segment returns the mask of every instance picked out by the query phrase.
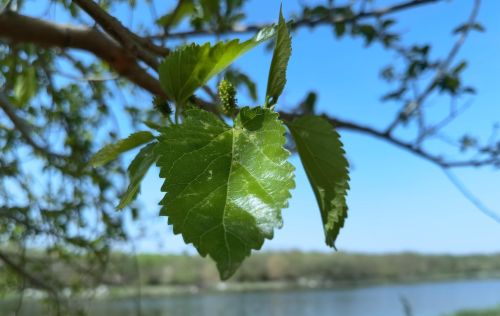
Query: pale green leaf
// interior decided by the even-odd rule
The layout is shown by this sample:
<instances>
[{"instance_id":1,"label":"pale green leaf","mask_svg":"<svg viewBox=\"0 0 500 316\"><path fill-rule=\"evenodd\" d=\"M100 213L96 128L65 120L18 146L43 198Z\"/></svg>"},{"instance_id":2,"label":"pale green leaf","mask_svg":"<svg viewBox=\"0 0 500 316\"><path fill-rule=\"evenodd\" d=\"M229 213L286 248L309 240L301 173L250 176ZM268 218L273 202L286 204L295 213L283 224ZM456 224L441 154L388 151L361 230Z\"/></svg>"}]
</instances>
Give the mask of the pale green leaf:
<instances>
[{"instance_id":1,"label":"pale green leaf","mask_svg":"<svg viewBox=\"0 0 500 316\"><path fill-rule=\"evenodd\" d=\"M171 53L162 63L159 68L159 74L161 86L169 97L179 104L183 104L198 88L202 86L211 78L226 68L239 57L262 42L267 40L274 36L275 32L275 27L268 27L263 29L256 35L247 41L240 43L238 39L225 42L219 42L212 47L210 43L206 43L202 45L192 44L184 46Z\"/></svg>"},{"instance_id":2,"label":"pale green leaf","mask_svg":"<svg viewBox=\"0 0 500 316\"><path fill-rule=\"evenodd\" d=\"M160 214L169 217L169 224L173 225L174 233L182 235L186 243L192 243L203 257L208 255L215 260L222 279L229 278L253 249L260 249L264 240L273 238L273 229L282 226L281 209L287 207L290 191L294 186L293 173L294 168L287 160L289 152L284 149L285 137L285 128L275 112L265 109L244 107L240 111L232 128L209 112L198 110L189 110L183 124L166 127L161 135L157 151L159 156L157 164L160 168L160 177L166 178L161 190L167 193L160 203L163 207Z\"/></svg>"},{"instance_id":3,"label":"pale green leaf","mask_svg":"<svg viewBox=\"0 0 500 316\"><path fill-rule=\"evenodd\" d=\"M119 155L127 151L149 142L155 137L148 131L140 131L142 132L133 133L128 137L119 141L116 143L107 145L98 151L91 159L89 163L91 165L94 167L98 167L116 159Z\"/></svg>"},{"instance_id":4,"label":"pale green leaf","mask_svg":"<svg viewBox=\"0 0 500 316\"><path fill-rule=\"evenodd\" d=\"M280 10L279 19L277 30L276 44L275 47L269 72L266 96L266 106L272 106L276 103L283 90L286 83L286 73L287 67L291 54L291 38L288 29L288 27L283 17L281 8Z\"/></svg>"},{"instance_id":5,"label":"pale green leaf","mask_svg":"<svg viewBox=\"0 0 500 316\"><path fill-rule=\"evenodd\" d=\"M157 158L157 154L154 152L155 146L159 143L155 142L147 145L141 149L137 155L130 164L128 168L129 179L130 183L126 191L121 198L119 205L116 207L121 210L136 198L140 190L140 183L152 164L156 162Z\"/></svg>"},{"instance_id":6,"label":"pale green leaf","mask_svg":"<svg viewBox=\"0 0 500 316\"><path fill-rule=\"evenodd\" d=\"M193 14L194 10L195 10L195 6L192 0L180 0L176 8L169 13L159 18L156 23L168 29L169 28L177 26L181 22L186 18Z\"/></svg>"},{"instance_id":7,"label":"pale green leaf","mask_svg":"<svg viewBox=\"0 0 500 316\"><path fill-rule=\"evenodd\" d=\"M23 72L17 76L15 81L14 88L14 97L17 102L20 106L23 106L36 94L38 87L35 68L33 67L27 67L24 72Z\"/></svg>"},{"instance_id":8,"label":"pale green leaf","mask_svg":"<svg viewBox=\"0 0 500 316\"><path fill-rule=\"evenodd\" d=\"M297 150L316 197L320 210L325 233L325 240L328 246L334 247L335 241L341 228L347 216L347 210L346 197L349 186L348 163L344 155L345 154L339 135L328 121L320 117L310 115L295 120L291 123L287 124L295 142Z\"/></svg>"}]
</instances>

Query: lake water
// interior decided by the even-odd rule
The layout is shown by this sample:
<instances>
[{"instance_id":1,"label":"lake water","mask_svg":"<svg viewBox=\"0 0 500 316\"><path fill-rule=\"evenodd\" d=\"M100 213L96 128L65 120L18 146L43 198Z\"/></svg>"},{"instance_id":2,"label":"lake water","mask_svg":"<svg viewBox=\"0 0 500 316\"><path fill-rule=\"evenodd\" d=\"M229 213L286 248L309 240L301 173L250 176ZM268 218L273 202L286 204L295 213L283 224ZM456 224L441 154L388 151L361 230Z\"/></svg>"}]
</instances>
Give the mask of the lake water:
<instances>
[{"instance_id":1,"label":"lake water","mask_svg":"<svg viewBox=\"0 0 500 316\"><path fill-rule=\"evenodd\" d=\"M353 316L405 316L402 300L408 302L411 306L414 316L438 316L466 308L487 308L500 304L500 280L469 280L447 282L377 286L358 288L311 290L269 291L237 293L221 293L181 295L158 298L143 298L141 302L141 316L152 316L191 315L221 316L231 315L310 316L326 315ZM137 315L137 301L132 299L124 300L119 300L95 302L89 311L89 315L102 316L127 316Z\"/></svg>"}]
</instances>

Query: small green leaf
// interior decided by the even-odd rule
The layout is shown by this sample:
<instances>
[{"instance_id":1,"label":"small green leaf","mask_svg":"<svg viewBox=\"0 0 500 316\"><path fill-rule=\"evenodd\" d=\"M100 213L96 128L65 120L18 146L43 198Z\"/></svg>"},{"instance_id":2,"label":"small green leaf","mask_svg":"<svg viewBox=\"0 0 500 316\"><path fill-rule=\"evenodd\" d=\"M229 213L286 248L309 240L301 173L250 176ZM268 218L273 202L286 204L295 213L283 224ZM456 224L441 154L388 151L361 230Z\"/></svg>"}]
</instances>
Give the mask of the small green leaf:
<instances>
[{"instance_id":1,"label":"small green leaf","mask_svg":"<svg viewBox=\"0 0 500 316\"><path fill-rule=\"evenodd\" d=\"M241 43L237 40L233 40L226 42L219 42L213 46L208 42L202 45L194 44L181 47L169 55L162 63L159 68L160 84L169 97L173 99L177 104L183 104L198 88L202 86L211 78L226 68L239 57L259 44L273 37L276 33L274 27L267 27L256 33L258 34L246 41Z\"/></svg>"},{"instance_id":2,"label":"small green leaf","mask_svg":"<svg viewBox=\"0 0 500 316\"><path fill-rule=\"evenodd\" d=\"M341 38L345 33L346 29L346 23L344 22L336 22L338 23L334 23L334 28L335 34L337 38Z\"/></svg>"},{"instance_id":3,"label":"small green leaf","mask_svg":"<svg viewBox=\"0 0 500 316\"><path fill-rule=\"evenodd\" d=\"M322 118L317 116L304 116L287 124L295 142L301 160L318 202L324 227L326 244L333 247L341 227L343 227L347 212L346 195L349 188L348 162L344 156L345 153L339 135L334 129L329 122Z\"/></svg>"},{"instance_id":4,"label":"small green leaf","mask_svg":"<svg viewBox=\"0 0 500 316\"><path fill-rule=\"evenodd\" d=\"M194 4L192 0L181 0L175 8L169 13L159 18L156 22L157 24L162 26L167 29L173 27L177 26L183 20L193 14L195 8Z\"/></svg>"},{"instance_id":5,"label":"small green leaf","mask_svg":"<svg viewBox=\"0 0 500 316\"><path fill-rule=\"evenodd\" d=\"M284 149L285 137L285 128L275 112L258 107L251 109L246 107L241 109L234 123L234 127L230 127L211 113L196 109L188 110L183 124L167 126L161 135L157 151L159 156L157 164L160 168L160 177L166 178L161 190L167 193L160 203L163 207L160 214L168 217L175 234L182 234L185 242L193 244L202 256L208 255L215 260L222 279L229 278L253 249L260 249L264 240L273 238L273 229L282 227L281 209L287 207L287 202L290 196L290 190L294 187L293 172L294 168L287 160L289 152Z\"/></svg>"},{"instance_id":6,"label":"small green leaf","mask_svg":"<svg viewBox=\"0 0 500 316\"><path fill-rule=\"evenodd\" d=\"M238 70L234 69L230 69L225 72L225 73L224 77L228 80L238 88L241 86L244 86L248 92L248 93L250 97L253 101L257 101L258 97L257 91L257 87L255 83L249 76L242 72Z\"/></svg>"},{"instance_id":7,"label":"small green leaf","mask_svg":"<svg viewBox=\"0 0 500 316\"><path fill-rule=\"evenodd\" d=\"M484 32L485 30L484 26L478 23L474 23L470 24L471 23L466 23L459 26L453 30L453 34L457 34L466 32L470 30L474 30L480 32Z\"/></svg>"},{"instance_id":8,"label":"small green leaf","mask_svg":"<svg viewBox=\"0 0 500 316\"><path fill-rule=\"evenodd\" d=\"M317 99L317 94L314 92L309 92L304 100L300 103L299 108L300 113L305 114L312 114L314 113Z\"/></svg>"},{"instance_id":9,"label":"small green leaf","mask_svg":"<svg viewBox=\"0 0 500 316\"><path fill-rule=\"evenodd\" d=\"M35 68L33 67L27 67L21 74L17 76L15 81L14 88L14 97L17 102L19 106L23 106L36 94L38 87Z\"/></svg>"},{"instance_id":10,"label":"small green leaf","mask_svg":"<svg viewBox=\"0 0 500 316\"><path fill-rule=\"evenodd\" d=\"M118 206L117 207L118 209L122 209L126 206L132 201L136 198L140 190L140 183L152 164L156 162L157 156L154 150L158 143L154 142L147 145L141 149L137 155L130 164L128 168L129 179L130 183L126 191L122 197Z\"/></svg>"},{"instance_id":11,"label":"small green leaf","mask_svg":"<svg viewBox=\"0 0 500 316\"><path fill-rule=\"evenodd\" d=\"M162 127L158 124L152 121L147 120L143 122L145 125L151 129L158 131L160 131Z\"/></svg>"},{"instance_id":12,"label":"small green leaf","mask_svg":"<svg viewBox=\"0 0 500 316\"><path fill-rule=\"evenodd\" d=\"M119 155L127 151L146 143L150 142L154 137L150 132L146 131L140 131L142 132L133 133L128 137L117 142L117 143L108 145L99 150L90 160L89 164L95 167L101 166L111 161L116 159Z\"/></svg>"},{"instance_id":13,"label":"small green leaf","mask_svg":"<svg viewBox=\"0 0 500 316\"><path fill-rule=\"evenodd\" d=\"M280 7L279 21L277 29L277 34L276 43L269 72L266 94L266 106L272 106L276 103L283 90L286 83L286 72L289 59L291 55L291 39L286 22L283 17L281 8Z\"/></svg>"}]
</instances>

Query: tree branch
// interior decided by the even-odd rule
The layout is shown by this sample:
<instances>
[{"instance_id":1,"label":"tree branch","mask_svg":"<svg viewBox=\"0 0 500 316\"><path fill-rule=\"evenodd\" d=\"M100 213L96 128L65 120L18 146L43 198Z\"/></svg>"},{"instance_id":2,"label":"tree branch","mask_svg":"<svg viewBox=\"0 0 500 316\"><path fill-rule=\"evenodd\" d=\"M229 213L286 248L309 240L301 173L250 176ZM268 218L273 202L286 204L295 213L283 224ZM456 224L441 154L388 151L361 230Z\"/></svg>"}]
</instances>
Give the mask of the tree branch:
<instances>
[{"instance_id":1,"label":"tree branch","mask_svg":"<svg viewBox=\"0 0 500 316\"><path fill-rule=\"evenodd\" d=\"M22 267L15 262L4 252L0 252L0 260L4 262L9 268L19 275L28 280L33 285L37 287L45 290L48 292L57 300L58 296L58 292L52 287L28 272Z\"/></svg>"},{"instance_id":2,"label":"tree branch","mask_svg":"<svg viewBox=\"0 0 500 316\"><path fill-rule=\"evenodd\" d=\"M62 159L69 158L63 155L51 152L48 148L37 143L31 136L31 129L29 124L23 119L16 114L16 110L15 106L11 104L5 94L0 91L0 107L9 118L15 127L20 133L25 141L37 152L49 157Z\"/></svg>"},{"instance_id":3,"label":"tree branch","mask_svg":"<svg viewBox=\"0 0 500 316\"><path fill-rule=\"evenodd\" d=\"M453 161L455 160L447 160L438 155L435 155L425 151L420 147L415 146L413 143L404 141L394 137L394 136L383 131L380 131L370 127L354 123L333 118L323 114L322 116L338 129L342 129L362 133L383 140L430 162L444 169L462 167L478 167L491 164L499 161L498 159L494 158L463 160ZM282 119L290 121L301 116L300 114L289 113L283 112L279 112L279 114Z\"/></svg>"},{"instance_id":4,"label":"tree branch","mask_svg":"<svg viewBox=\"0 0 500 316\"><path fill-rule=\"evenodd\" d=\"M142 44L144 44L146 40L133 33L127 28L116 18L110 15L97 4L91 0L72 0L76 4L86 12L99 25L113 38L119 42L120 44L130 52L138 57L155 70L157 71L159 64L155 56L143 49ZM167 49L165 53L169 53ZM154 45L151 42L150 45Z\"/></svg>"},{"instance_id":5,"label":"tree branch","mask_svg":"<svg viewBox=\"0 0 500 316\"><path fill-rule=\"evenodd\" d=\"M137 64L135 57L128 52L117 43L99 31L86 27L79 28L47 22L8 11L0 13L0 37L13 42L24 42L33 43L44 46L53 47L81 49L92 53L99 58L107 62L120 74L153 94L169 99L162 90L158 80L154 78ZM488 158L481 160L455 161L447 161L440 156L431 154L414 144L394 137L387 132L374 129L370 127L329 117L329 121L338 128L360 132L386 141L398 147L408 151L443 168L481 166L498 162L496 158ZM340 17L344 20L333 20L333 24L340 21L348 21L366 17L383 15L419 5L440 1L442 0L414 0L389 7L366 12L362 12L350 18ZM110 32L122 40L128 40L124 37L136 36L127 29L120 29L114 24L106 20L106 16L101 16L95 19L102 25L108 25L102 28L110 28ZM17 127L28 143L38 150L43 148L30 139L28 129ZM201 107L210 111L214 111L212 104L204 102L200 99L194 98L194 103ZM96 4L88 0L74 0L75 2L89 5L88 10L93 12L94 5L105 14ZM282 118L291 120L300 114L281 113ZM295 25L306 25L306 20L298 20ZM322 23L323 19L313 22L312 26ZM3 106L4 112L7 107ZM14 123L13 117L9 116ZM311 25L310 20L307 25Z\"/></svg>"},{"instance_id":6,"label":"tree branch","mask_svg":"<svg viewBox=\"0 0 500 316\"><path fill-rule=\"evenodd\" d=\"M478 14L481 2L480 0L475 0L474 4L466 25L468 26L462 33L451 49L446 58L439 66L435 75L420 95L415 98L414 102L411 102L409 106L405 106L396 116L385 132L390 134L404 119L410 117L413 113L419 109L424 101L428 98L434 89L436 83L443 78L451 64L463 45L470 31L472 26L475 22Z\"/></svg>"},{"instance_id":7,"label":"tree branch","mask_svg":"<svg viewBox=\"0 0 500 316\"><path fill-rule=\"evenodd\" d=\"M114 41L99 31L88 27L77 27L53 23L29 17L10 11L0 12L0 38L15 43L31 43L46 47L53 47L78 49L90 52L107 63L118 73L122 76L127 78L139 86L155 95L168 98L161 88L158 80L153 77L146 71L140 67L133 55Z\"/></svg>"},{"instance_id":8,"label":"tree branch","mask_svg":"<svg viewBox=\"0 0 500 316\"><path fill-rule=\"evenodd\" d=\"M363 11L351 16L347 16L325 17L314 20L307 18L301 18L294 21L291 24L292 30L304 26L313 27L323 24L330 24L348 22L352 22L367 18L378 17L419 6L434 3L441 2L444 0L412 0L389 6L368 11ZM148 37L150 39L177 38L181 38L195 36L199 36L220 35L220 32L217 33L212 30L203 29L205 30L193 30L181 32L156 35ZM236 27L232 29L223 31L224 34L239 34L256 32L265 27L271 26L268 24L253 24L255 25L242 26ZM332 8L331 13L335 14L336 8Z\"/></svg>"}]
</instances>

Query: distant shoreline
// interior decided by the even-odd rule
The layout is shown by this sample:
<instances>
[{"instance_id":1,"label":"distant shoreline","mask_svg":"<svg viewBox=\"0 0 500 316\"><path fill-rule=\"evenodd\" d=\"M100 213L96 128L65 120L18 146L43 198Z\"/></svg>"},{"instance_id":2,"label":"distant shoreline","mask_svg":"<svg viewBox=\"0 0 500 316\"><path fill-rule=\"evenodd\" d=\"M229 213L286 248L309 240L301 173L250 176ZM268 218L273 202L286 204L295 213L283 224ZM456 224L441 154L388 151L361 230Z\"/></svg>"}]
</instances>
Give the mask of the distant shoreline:
<instances>
[{"instance_id":1,"label":"distant shoreline","mask_svg":"<svg viewBox=\"0 0 500 316\"><path fill-rule=\"evenodd\" d=\"M322 283L312 282L278 282L274 281L262 282L246 282L240 283L222 282L206 287L198 287L193 285L171 286L173 285L145 286L138 287L136 286L100 286L96 288L88 290L73 297L73 299L84 298L90 298L100 300L110 300L135 299L139 296L143 298L171 297L189 295L229 294L251 292L284 291L332 290L346 290L385 286L410 285L437 283L445 283L467 281L496 280L500 280L500 275L490 276L471 278L466 278L462 277L456 278L451 277L420 279L414 279L410 278L405 280L392 281L384 280L375 280L368 282L339 282L335 283L331 282ZM24 294L26 300L38 300L44 297L44 293L34 290ZM4 302L17 299L16 293L2 293L5 295L0 296L0 302Z\"/></svg>"},{"instance_id":2,"label":"distant shoreline","mask_svg":"<svg viewBox=\"0 0 500 316\"><path fill-rule=\"evenodd\" d=\"M386 286L440 283L467 281L496 280L500 280L500 275L474 278L466 278L462 277L458 278L449 277L443 278L421 279L411 279L395 281L379 280L367 282L350 283L348 282L313 284L290 282L257 282L231 283L221 282L213 286L200 288L195 286L144 286L140 288L142 298L151 298L165 296L208 294L236 293L249 292L273 291L318 290L335 290ZM138 292L138 287L127 286L125 287L109 287L109 296L103 296L102 299L122 299L136 297Z\"/></svg>"},{"instance_id":3,"label":"distant shoreline","mask_svg":"<svg viewBox=\"0 0 500 316\"><path fill-rule=\"evenodd\" d=\"M335 252L331 253L287 251L288 252L257 252L245 261L236 274L226 282L221 282L214 264L209 258L187 255L140 254L136 256L124 253L112 253L105 270L100 273L99 283L87 283L79 289L80 294L72 291L70 282L60 288L70 296L75 295L115 298L136 296L140 288L141 296L170 295L204 293L307 289L322 289L364 287L386 285L439 282L469 280L500 279L500 254L488 255L427 255L411 253L387 254L370 254ZM79 276L64 268L64 261L62 261L59 271L61 280L78 280ZM0 293L0 299L15 296L15 288ZM38 298L42 293L31 289L24 296ZM0 267L0 279L7 275L8 271ZM43 255L43 251L33 251L34 255Z\"/></svg>"}]
</instances>

